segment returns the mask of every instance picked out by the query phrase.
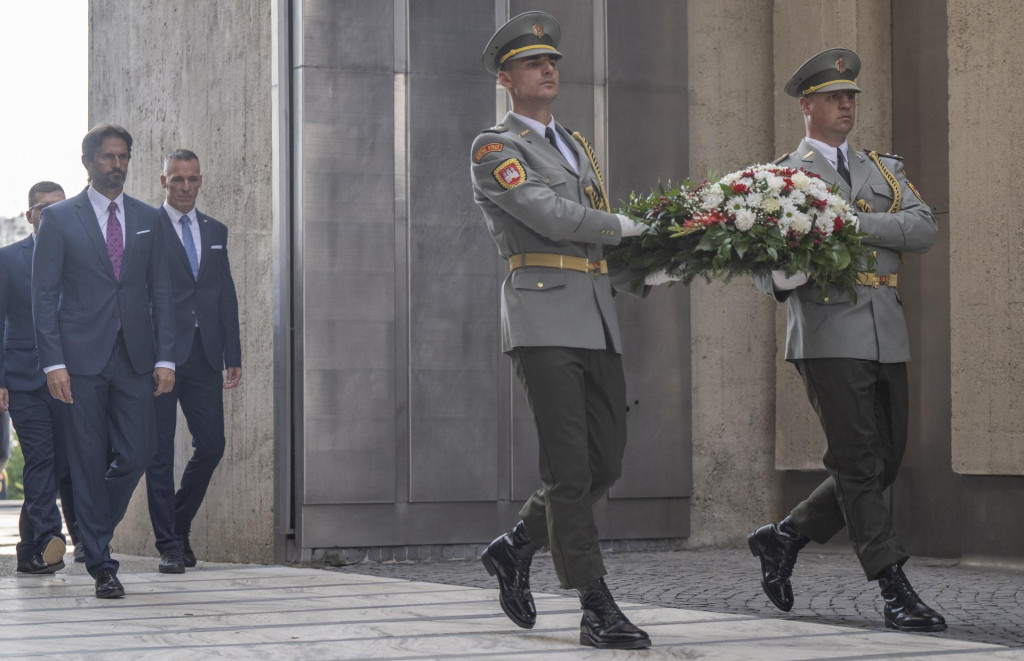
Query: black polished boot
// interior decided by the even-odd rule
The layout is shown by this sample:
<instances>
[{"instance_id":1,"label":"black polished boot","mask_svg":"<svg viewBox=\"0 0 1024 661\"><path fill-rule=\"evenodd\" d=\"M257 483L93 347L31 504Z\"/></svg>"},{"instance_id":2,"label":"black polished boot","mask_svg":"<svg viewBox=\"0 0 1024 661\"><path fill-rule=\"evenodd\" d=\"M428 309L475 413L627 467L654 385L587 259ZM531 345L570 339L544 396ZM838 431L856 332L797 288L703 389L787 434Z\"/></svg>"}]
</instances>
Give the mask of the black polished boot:
<instances>
[{"instance_id":1,"label":"black polished boot","mask_svg":"<svg viewBox=\"0 0 1024 661\"><path fill-rule=\"evenodd\" d=\"M603 578L600 578L584 588L578 590L583 611L580 627L580 644L603 649L640 649L650 647L651 643L648 634L631 623L617 606Z\"/></svg>"},{"instance_id":2,"label":"black polished boot","mask_svg":"<svg viewBox=\"0 0 1024 661\"><path fill-rule=\"evenodd\" d=\"M885 624L887 628L910 632L934 632L946 630L947 626L943 617L934 610L923 603L912 587L899 564L893 564L882 573L878 580L885 603L884 612Z\"/></svg>"},{"instance_id":3,"label":"black polished boot","mask_svg":"<svg viewBox=\"0 0 1024 661\"><path fill-rule=\"evenodd\" d=\"M529 575L532 558L538 548L530 540L526 533L524 525L521 520L511 531L495 539L481 554L481 561L490 575L498 578L500 593L499 602L503 611L517 626L528 629L532 628L536 621L536 610L529 584Z\"/></svg>"},{"instance_id":4,"label":"black polished boot","mask_svg":"<svg viewBox=\"0 0 1024 661\"><path fill-rule=\"evenodd\" d=\"M796 529L788 515L778 524L765 525L748 535L748 544L753 555L759 557L761 565L761 584L764 592L775 606L786 612L790 611L794 603L794 598L790 579L798 553L810 540Z\"/></svg>"}]
</instances>

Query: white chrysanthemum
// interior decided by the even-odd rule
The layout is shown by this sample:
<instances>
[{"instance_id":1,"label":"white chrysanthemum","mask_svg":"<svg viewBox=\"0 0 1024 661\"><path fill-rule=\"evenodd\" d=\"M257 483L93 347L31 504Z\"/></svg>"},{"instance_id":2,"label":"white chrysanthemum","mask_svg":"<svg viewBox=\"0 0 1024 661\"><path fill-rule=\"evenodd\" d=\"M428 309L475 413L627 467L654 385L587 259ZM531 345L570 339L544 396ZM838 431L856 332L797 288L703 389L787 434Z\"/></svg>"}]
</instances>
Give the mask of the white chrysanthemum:
<instances>
[{"instance_id":1,"label":"white chrysanthemum","mask_svg":"<svg viewBox=\"0 0 1024 661\"><path fill-rule=\"evenodd\" d=\"M797 190L804 191L810 186L812 180L804 172L798 171L790 178L794 186Z\"/></svg>"},{"instance_id":2,"label":"white chrysanthemum","mask_svg":"<svg viewBox=\"0 0 1024 661\"><path fill-rule=\"evenodd\" d=\"M807 188L806 192L810 195L819 198L825 198L829 196L829 187L820 179L810 179L810 183Z\"/></svg>"},{"instance_id":3,"label":"white chrysanthemum","mask_svg":"<svg viewBox=\"0 0 1024 661\"><path fill-rule=\"evenodd\" d=\"M777 198L769 196L766 196L762 199L760 207L766 212L770 214L778 212L781 208Z\"/></svg>"},{"instance_id":4,"label":"white chrysanthemum","mask_svg":"<svg viewBox=\"0 0 1024 661\"><path fill-rule=\"evenodd\" d=\"M805 204L807 201L807 196L803 192L798 190L794 190L789 194L788 199L794 206L799 206Z\"/></svg>"},{"instance_id":5,"label":"white chrysanthemum","mask_svg":"<svg viewBox=\"0 0 1024 661\"><path fill-rule=\"evenodd\" d=\"M789 229L794 231L801 236L806 234L811 231L812 226L811 219L808 215L798 211L790 217Z\"/></svg>"},{"instance_id":6,"label":"white chrysanthemum","mask_svg":"<svg viewBox=\"0 0 1024 661\"><path fill-rule=\"evenodd\" d=\"M766 180L768 187L771 191L777 192L782 190L785 185L783 178L775 174L771 174Z\"/></svg>"},{"instance_id":7,"label":"white chrysanthemum","mask_svg":"<svg viewBox=\"0 0 1024 661\"><path fill-rule=\"evenodd\" d=\"M756 221L756 214L751 210L747 208L742 208L735 213L735 219L734 223L737 229L744 232L749 231Z\"/></svg>"},{"instance_id":8,"label":"white chrysanthemum","mask_svg":"<svg viewBox=\"0 0 1024 661\"><path fill-rule=\"evenodd\" d=\"M717 184L712 184L704 189L701 194L702 202L706 208L714 208L721 204L725 198L724 193Z\"/></svg>"},{"instance_id":9,"label":"white chrysanthemum","mask_svg":"<svg viewBox=\"0 0 1024 661\"><path fill-rule=\"evenodd\" d=\"M744 205L752 209L760 208L764 197L762 193L756 192L752 192L744 195Z\"/></svg>"}]
</instances>

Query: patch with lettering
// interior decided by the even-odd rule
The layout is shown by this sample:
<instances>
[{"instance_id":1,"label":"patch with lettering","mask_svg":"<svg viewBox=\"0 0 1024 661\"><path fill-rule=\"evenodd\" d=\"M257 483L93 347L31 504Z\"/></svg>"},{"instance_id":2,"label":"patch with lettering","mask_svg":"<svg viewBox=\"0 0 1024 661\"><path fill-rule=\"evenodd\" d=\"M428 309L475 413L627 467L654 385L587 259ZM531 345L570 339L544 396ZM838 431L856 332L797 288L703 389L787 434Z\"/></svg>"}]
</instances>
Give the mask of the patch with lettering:
<instances>
[{"instance_id":1,"label":"patch with lettering","mask_svg":"<svg viewBox=\"0 0 1024 661\"><path fill-rule=\"evenodd\" d=\"M502 151L503 147L502 143L492 142L484 145L475 152L473 159L476 163L480 163L483 157L490 152L498 152Z\"/></svg>"},{"instance_id":2,"label":"patch with lettering","mask_svg":"<svg viewBox=\"0 0 1024 661\"><path fill-rule=\"evenodd\" d=\"M517 158L509 158L503 162L493 171L493 175L497 181L504 189L509 190L518 186L526 181L527 177L525 169Z\"/></svg>"},{"instance_id":3,"label":"patch with lettering","mask_svg":"<svg viewBox=\"0 0 1024 661\"><path fill-rule=\"evenodd\" d=\"M907 176L905 168L901 172L905 178L908 186L914 194L922 203L927 204L923 199L920 194L916 188Z\"/></svg>"}]
</instances>

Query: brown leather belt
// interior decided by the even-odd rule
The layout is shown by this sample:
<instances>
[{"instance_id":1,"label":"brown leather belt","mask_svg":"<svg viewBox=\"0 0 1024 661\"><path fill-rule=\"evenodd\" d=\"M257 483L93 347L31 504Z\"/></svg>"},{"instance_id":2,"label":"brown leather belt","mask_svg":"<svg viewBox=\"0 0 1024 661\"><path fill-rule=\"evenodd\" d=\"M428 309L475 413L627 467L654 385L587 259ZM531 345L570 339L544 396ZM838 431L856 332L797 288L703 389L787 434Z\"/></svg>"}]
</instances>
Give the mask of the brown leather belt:
<instances>
[{"instance_id":1,"label":"brown leather belt","mask_svg":"<svg viewBox=\"0 0 1024 661\"><path fill-rule=\"evenodd\" d=\"M898 274L886 274L880 275L873 273L860 272L858 275L858 281L860 285L869 286L875 288L886 286L894 288L898 285Z\"/></svg>"},{"instance_id":2,"label":"brown leather belt","mask_svg":"<svg viewBox=\"0 0 1024 661\"><path fill-rule=\"evenodd\" d=\"M598 262L591 262L587 258L545 253L524 253L511 256L508 260L510 272L523 267L535 266L568 270L607 275L608 271L606 259Z\"/></svg>"}]
</instances>

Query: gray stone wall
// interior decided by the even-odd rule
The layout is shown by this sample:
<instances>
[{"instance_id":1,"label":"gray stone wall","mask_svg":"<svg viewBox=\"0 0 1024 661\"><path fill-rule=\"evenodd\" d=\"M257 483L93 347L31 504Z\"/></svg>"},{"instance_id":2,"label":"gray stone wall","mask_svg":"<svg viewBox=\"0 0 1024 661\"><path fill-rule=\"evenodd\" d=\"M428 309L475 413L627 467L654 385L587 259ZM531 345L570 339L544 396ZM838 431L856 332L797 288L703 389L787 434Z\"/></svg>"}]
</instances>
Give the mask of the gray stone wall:
<instances>
[{"instance_id":1,"label":"gray stone wall","mask_svg":"<svg viewBox=\"0 0 1024 661\"><path fill-rule=\"evenodd\" d=\"M270 1L266 0L181 0L169 3L152 0L91 0L90 5L90 125L109 121L125 126L135 139L126 192L155 206L164 200L158 179L163 154L176 147L190 148L200 156L204 181L197 207L229 226L228 249L239 298L243 356L243 378L239 388L225 393L227 450L194 525L191 542L202 560L268 562L273 558L273 462L271 140ZM143 480L113 543L115 551L155 554ZM176 445L176 474L179 478L191 449L191 440L180 412Z\"/></svg>"}]
</instances>

